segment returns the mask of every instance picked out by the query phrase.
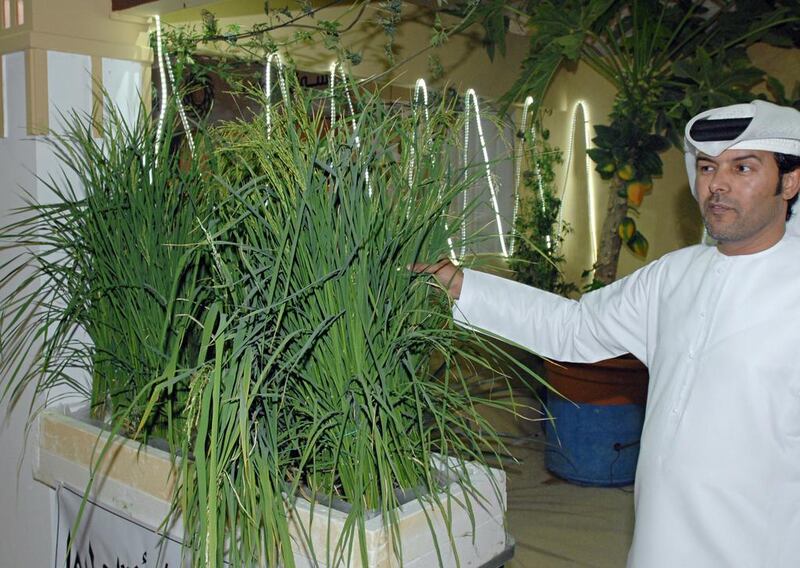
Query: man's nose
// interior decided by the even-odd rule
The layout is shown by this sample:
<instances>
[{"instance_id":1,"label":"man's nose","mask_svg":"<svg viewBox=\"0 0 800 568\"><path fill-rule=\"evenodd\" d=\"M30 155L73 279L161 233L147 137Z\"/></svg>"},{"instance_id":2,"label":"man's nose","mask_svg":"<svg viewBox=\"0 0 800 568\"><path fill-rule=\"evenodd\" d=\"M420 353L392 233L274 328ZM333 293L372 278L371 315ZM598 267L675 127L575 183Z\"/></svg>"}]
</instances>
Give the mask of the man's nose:
<instances>
[{"instance_id":1,"label":"man's nose","mask_svg":"<svg viewBox=\"0 0 800 568\"><path fill-rule=\"evenodd\" d=\"M721 192L729 190L730 186L729 180L727 174L721 170L717 170L713 175L709 183L709 190L712 194Z\"/></svg>"}]
</instances>

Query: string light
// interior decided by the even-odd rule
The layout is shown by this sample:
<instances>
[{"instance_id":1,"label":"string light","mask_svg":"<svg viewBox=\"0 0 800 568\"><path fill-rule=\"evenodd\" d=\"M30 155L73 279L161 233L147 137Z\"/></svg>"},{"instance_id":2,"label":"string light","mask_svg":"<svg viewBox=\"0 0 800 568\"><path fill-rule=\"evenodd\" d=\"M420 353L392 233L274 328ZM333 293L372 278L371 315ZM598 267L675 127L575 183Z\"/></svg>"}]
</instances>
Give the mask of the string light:
<instances>
[{"instance_id":1,"label":"string light","mask_svg":"<svg viewBox=\"0 0 800 568\"><path fill-rule=\"evenodd\" d=\"M288 104L288 90L286 84L284 66L279 54L276 51L267 56L265 67L265 84L266 106L266 119L267 137L271 139L272 123L272 116L271 112L272 108L271 98L272 90L272 68L274 60L279 73L278 78L280 92L285 103Z\"/></svg>"},{"instance_id":2,"label":"string light","mask_svg":"<svg viewBox=\"0 0 800 568\"><path fill-rule=\"evenodd\" d=\"M415 83L411 102L412 112L415 119L414 143L411 145L410 154L410 164L408 172L408 178L409 190L413 186L416 167L416 146L418 139L418 129L417 125L418 111L418 106L422 97L424 124L424 128L427 128L429 121L429 95L426 83L423 78L419 78ZM451 260L455 261L456 256L452 237L448 236L447 240L450 252ZM437 200L441 200L442 196L442 186L437 187ZM407 217L410 216L412 203L409 199L407 210ZM429 142L427 139L423 145L423 149L428 148ZM445 229L449 234L449 225L445 220ZM431 156L431 164L435 165L435 156Z\"/></svg>"},{"instance_id":3,"label":"string light","mask_svg":"<svg viewBox=\"0 0 800 568\"><path fill-rule=\"evenodd\" d=\"M521 170L522 162L524 158L525 135L527 124L527 116L529 108L533 103L533 97L527 96L523 104L521 123L519 131L523 137L517 146L514 183L514 204L512 218L512 225L509 252L512 257L514 253L516 237L516 220L518 215L520 200Z\"/></svg>"},{"instance_id":4,"label":"string light","mask_svg":"<svg viewBox=\"0 0 800 568\"><path fill-rule=\"evenodd\" d=\"M166 67L177 106L180 119L186 135L192 157L195 155L195 147L193 137L181 98L177 93L175 77L173 73L170 59L168 54L165 54Z\"/></svg>"},{"instance_id":5,"label":"string light","mask_svg":"<svg viewBox=\"0 0 800 568\"><path fill-rule=\"evenodd\" d=\"M474 109L479 141L483 157L487 181L490 191L491 200L495 218L501 250L504 257L509 256L505 241L497 194L488 156L488 152L483 131L477 94L474 89L468 89L465 96L465 117L464 164L465 168L468 160L470 109L470 100ZM466 254L466 226L462 223L462 234L461 257ZM465 188L462 207L466 211L467 201L467 188Z\"/></svg>"},{"instance_id":6,"label":"string light","mask_svg":"<svg viewBox=\"0 0 800 568\"><path fill-rule=\"evenodd\" d=\"M350 114L352 127L356 149L360 151L361 147L354 107L347 83L347 77L339 61L334 61L330 66L330 118L331 130L335 126L336 120L335 95L335 87L336 73L338 68ZM368 196L372 197L372 187L369 173L369 169L365 167L364 173L368 191Z\"/></svg>"},{"instance_id":7,"label":"string light","mask_svg":"<svg viewBox=\"0 0 800 568\"><path fill-rule=\"evenodd\" d=\"M412 97L412 112L415 119L417 118L417 106L419 103L420 94L422 94L423 102L423 110L426 127L429 121L428 96L428 92L426 84L423 78L420 78L416 81ZM414 174L416 162L416 148L417 133L415 129L414 138L415 144L412 144L410 154L410 165L408 173L408 182L410 188L413 184Z\"/></svg>"},{"instance_id":8,"label":"string light","mask_svg":"<svg viewBox=\"0 0 800 568\"><path fill-rule=\"evenodd\" d=\"M415 105L418 101L419 95L421 93L423 97L423 103L424 105L423 110L426 122L426 124L429 119L429 102L428 91L426 83L423 78L418 78L415 84L414 97L414 101Z\"/></svg>"},{"instance_id":9,"label":"string light","mask_svg":"<svg viewBox=\"0 0 800 568\"><path fill-rule=\"evenodd\" d=\"M578 100L573 107L571 122L570 136L568 146L569 153L565 165L565 179L560 198L561 202L558 218L559 233L563 223L563 211L566 195L566 185L568 178L569 170L574 152L574 142L577 125L577 118L578 110L582 110L584 126L584 139L585 147L588 151L590 146L589 131L588 126L590 122L586 103L582 100ZM593 264L597 262L597 222L594 184L591 165L591 159L587 152L585 158L587 199L589 206L589 222Z\"/></svg>"},{"instance_id":10,"label":"string light","mask_svg":"<svg viewBox=\"0 0 800 568\"><path fill-rule=\"evenodd\" d=\"M176 83L170 60L168 54L164 54L160 16L156 15L157 54L159 61L159 69L161 84L161 110L157 126L156 137L156 153L155 164L158 165L158 153L163 132L168 93L165 72L168 76L174 94L176 94ZM176 95L175 98L180 119L185 132L192 157L195 155L195 147L187 116L180 97Z\"/></svg>"},{"instance_id":11,"label":"string light","mask_svg":"<svg viewBox=\"0 0 800 568\"><path fill-rule=\"evenodd\" d=\"M163 134L165 115L167 100L167 82L164 63L163 65L163 48L160 16L155 15L156 29L156 39L157 55L159 63L159 68L161 95L161 107L157 124L155 144L155 165L158 166L158 157L161 139ZM150 176L152 182L152 170Z\"/></svg>"},{"instance_id":12,"label":"string light","mask_svg":"<svg viewBox=\"0 0 800 568\"><path fill-rule=\"evenodd\" d=\"M529 96L524 100L520 130L522 134L522 139L517 149L515 175L514 206L512 218L512 223L511 240L509 248L509 254L513 257L516 237L516 221L518 217L520 204L521 171L522 163L524 159L524 151L527 140L525 136L528 120L528 112L534 101L533 97ZM533 163L537 184L537 191L539 198L542 213L546 214L546 208L543 181L540 164L535 153L535 147L537 134L536 130L535 121L531 120L530 132L531 138L531 143L534 149L532 156ZM551 238L549 234L545 236L547 250L550 251L552 247Z\"/></svg>"}]
</instances>

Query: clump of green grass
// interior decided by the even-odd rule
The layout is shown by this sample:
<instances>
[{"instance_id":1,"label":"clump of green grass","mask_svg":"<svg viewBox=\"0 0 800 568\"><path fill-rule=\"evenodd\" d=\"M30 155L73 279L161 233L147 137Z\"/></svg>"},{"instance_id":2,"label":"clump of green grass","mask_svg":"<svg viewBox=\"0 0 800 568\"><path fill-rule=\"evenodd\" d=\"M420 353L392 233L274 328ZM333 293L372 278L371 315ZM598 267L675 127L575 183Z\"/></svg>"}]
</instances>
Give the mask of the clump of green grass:
<instances>
[{"instance_id":1,"label":"clump of green grass","mask_svg":"<svg viewBox=\"0 0 800 568\"><path fill-rule=\"evenodd\" d=\"M90 375L89 395L93 415L99 418L126 417L131 427L140 421L146 397L141 392L156 377L196 362L197 343L191 319L204 288L199 285L206 268L192 245L203 237L197 221L207 215L206 185L198 164L175 151L179 143L172 116L166 117L165 144L155 147L155 128L141 107L137 122L129 125L117 109L108 105L102 126L81 115L65 116L65 132L47 138L62 167L60 174L42 181L54 197L48 204L35 201L16 213L18 218L2 230L1 240L15 252L2 268L8 295L2 307L4 333L0 374L10 374L3 393L12 397L33 381L42 392L60 384L81 392L88 390L80 375ZM181 414L169 409L182 407L186 389L177 383L154 407L142 432L146 434L168 435L171 419ZM98 137L93 132L99 126L102 136Z\"/></svg>"}]
</instances>

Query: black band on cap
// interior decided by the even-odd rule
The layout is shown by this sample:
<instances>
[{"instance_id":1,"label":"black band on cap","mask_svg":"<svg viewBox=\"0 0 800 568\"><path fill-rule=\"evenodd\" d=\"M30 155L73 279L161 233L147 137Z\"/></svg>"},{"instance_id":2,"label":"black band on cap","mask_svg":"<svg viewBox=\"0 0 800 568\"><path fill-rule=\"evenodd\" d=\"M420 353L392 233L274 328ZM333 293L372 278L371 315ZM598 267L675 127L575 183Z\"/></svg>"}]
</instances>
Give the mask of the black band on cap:
<instances>
[{"instance_id":1,"label":"black band on cap","mask_svg":"<svg viewBox=\"0 0 800 568\"><path fill-rule=\"evenodd\" d=\"M752 117L744 118L714 119L701 119L696 121L692 126L690 130L690 137L697 142L718 141L726 141L736 139L748 126L752 120Z\"/></svg>"}]
</instances>

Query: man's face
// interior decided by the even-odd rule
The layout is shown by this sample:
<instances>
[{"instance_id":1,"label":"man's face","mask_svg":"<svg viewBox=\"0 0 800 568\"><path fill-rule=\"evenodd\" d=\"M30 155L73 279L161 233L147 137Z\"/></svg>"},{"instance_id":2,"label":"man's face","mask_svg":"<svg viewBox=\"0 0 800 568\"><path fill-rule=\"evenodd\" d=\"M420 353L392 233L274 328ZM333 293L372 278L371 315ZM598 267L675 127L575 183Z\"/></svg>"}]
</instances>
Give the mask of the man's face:
<instances>
[{"instance_id":1,"label":"man's face","mask_svg":"<svg viewBox=\"0 0 800 568\"><path fill-rule=\"evenodd\" d=\"M780 175L772 152L750 150L727 150L715 157L698 154L696 186L701 211L707 231L711 237L718 241L720 250L727 254L750 254L768 248L780 240L784 232L787 199L782 191L777 191Z\"/></svg>"}]
</instances>

